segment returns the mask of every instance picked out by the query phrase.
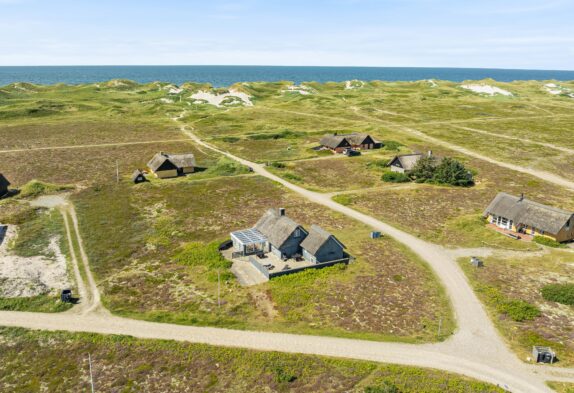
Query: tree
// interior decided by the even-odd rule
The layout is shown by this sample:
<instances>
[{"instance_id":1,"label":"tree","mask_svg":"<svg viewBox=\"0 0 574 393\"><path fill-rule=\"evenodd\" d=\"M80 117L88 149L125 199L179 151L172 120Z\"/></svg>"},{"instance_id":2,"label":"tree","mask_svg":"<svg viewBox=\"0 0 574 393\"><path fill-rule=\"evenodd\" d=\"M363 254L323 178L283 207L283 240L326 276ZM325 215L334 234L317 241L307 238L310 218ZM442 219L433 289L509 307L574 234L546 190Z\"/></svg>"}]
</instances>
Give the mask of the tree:
<instances>
[{"instance_id":1,"label":"tree","mask_svg":"<svg viewBox=\"0 0 574 393\"><path fill-rule=\"evenodd\" d=\"M411 178L413 178L416 182L420 183L429 182L433 181L436 165L437 167L437 159L433 156L424 156L426 157L421 157L413 169L410 173Z\"/></svg>"},{"instance_id":2,"label":"tree","mask_svg":"<svg viewBox=\"0 0 574 393\"><path fill-rule=\"evenodd\" d=\"M469 186L474 184L472 173L466 169L462 163L454 159L446 157L447 158L442 159L438 166L434 167L434 172L433 181L437 183L448 184L455 186Z\"/></svg>"}]
</instances>

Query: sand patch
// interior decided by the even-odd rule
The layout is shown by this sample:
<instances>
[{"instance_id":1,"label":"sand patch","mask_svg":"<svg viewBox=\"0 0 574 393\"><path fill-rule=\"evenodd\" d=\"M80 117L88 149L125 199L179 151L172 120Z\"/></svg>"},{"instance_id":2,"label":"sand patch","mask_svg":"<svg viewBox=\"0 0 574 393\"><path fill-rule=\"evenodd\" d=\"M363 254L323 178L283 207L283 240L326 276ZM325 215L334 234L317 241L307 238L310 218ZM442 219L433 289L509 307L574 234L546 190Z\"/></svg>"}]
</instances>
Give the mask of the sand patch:
<instances>
[{"instance_id":1,"label":"sand patch","mask_svg":"<svg viewBox=\"0 0 574 393\"><path fill-rule=\"evenodd\" d=\"M59 237L52 237L46 251L52 256L48 257L44 256L22 257L11 254L7 246L16 239L17 234L14 226L0 227L0 237L2 241L0 245L0 297L8 298L25 297L31 297L51 293L56 293L62 289L70 288L70 282L68 277L66 259L59 248Z\"/></svg>"},{"instance_id":2,"label":"sand patch","mask_svg":"<svg viewBox=\"0 0 574 393\"><path fill-rule=\"evenodd\" d=\"M438 87L438 85L433 79L429 79L425 81L430 85L430 87L434 88Z\"/></svg>"},{"instance_id":3,"label":"sand patch","mask_svg":"<svg viewBox=\"0 0 574 393\"><path fill-rule=\"evenodd\" d=\"M315 90L305 85L301 84L302 85L294 85L286 86L288 87L280 92L284 93L297 93L303 95L307 95L314 94Z\"/></svg>"},{"instance_id":4,"label":"sand patch","mask_svg":"<svg viewBox=\"0 0 574 393\"><path fill-rule=\"evenodd\" d=\"M231 89L229 92L220 94L215 94L211 92L204 91L200 91L195 93L191 95L194 104L203 104L205 103L219 107L226 106L234 106L238 105L253 106L253 104L250 99L251 98L248 94Z\"/></svg>"},{"instance_id":5,"label":"sand patch","mask_svg":"<svg viewBox=\"0 0 574 393\"><path fill-rule=\"evenodd\" d=\"M345 90L359 89L364 87L365 86L365 82L360 80L350 80L345 82Z\"/></svg>"},{"instance_id":6,"label":"sand patch","mask_svg":"<svg viewBox=\"0 0 574 393\"><path fill-rule=\"evenodd\" d=\"M544 85L545 90L550 94L555 95L562 95L567 96L571 98L574 98L574 92L572 89L565 87L553 83L549 83Z\"/></svg>"},{"instance_id":7,"label":"sand patch","mask_svg":"<svg viewBox=\"0 0 574 393\"><path fill-rule=\"evenodd\" d=\"M479 94L483 94L493 96L498 94L506 96L513 96L513 94L506 90L499 88L495 86L475 84L468 84L466 85L461 85L462 89L467 89Z\"/></svg>"}]
</instances>

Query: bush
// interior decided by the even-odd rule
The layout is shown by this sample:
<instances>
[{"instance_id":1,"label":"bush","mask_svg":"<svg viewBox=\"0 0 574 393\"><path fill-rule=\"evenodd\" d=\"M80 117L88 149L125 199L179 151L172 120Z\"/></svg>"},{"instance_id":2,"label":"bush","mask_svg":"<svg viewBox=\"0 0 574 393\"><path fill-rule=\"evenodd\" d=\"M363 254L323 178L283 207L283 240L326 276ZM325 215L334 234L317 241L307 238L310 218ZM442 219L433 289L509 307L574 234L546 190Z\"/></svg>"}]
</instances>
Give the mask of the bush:
<instances>
[{"instance_id":1,"label":"bush","mask_svg":"<svg viewBox=\"0 0 574 393\"><path fill-rule=\"evenodd\" d=\"M220 243L216 241L206 244L199 242L193 242L186 245L183 248L174 258L177 263L189 266L205 266L211 269L229 269L233 264L222 256L218 249Z\"/></svg>"},{"instance_id":2,"label":"bush","mask_svg":"<svg viewBox=\"0 0 574 393\"><path fill-rule=\"evenodd\" d=\"M274 377L274 378L277 383L289 383L295 381L297 378L294 374L290 372L283 367L279 366L278 366L273 369Z\"/></svg>"},{"instance_id":3,"label":"bush","mask_svg":"<svg viewBox=\"0 0 574 393\"><path fill-rule=\"evenodd\" d=\"M286 168L286 164L281 162L272 162L270 165L271 167L281 169Z\"/></svg>"},{"instance_id":4,"label":"bush","mask_svg":"<svg viewBox=\"0 0 574 393\"><path fill-rule=\"evenodd\" d=\"M298 175L297 174L290 172L288 172L283 175L283 176L285 179L293 181L300 181L303 179Z\"/></svg>"},{"instance_id":5,"label":"bush","mask_svg":"<svg viewBox=\"0 0 574 393\"><path fill-rule=\"evenodd\" d=\"M513 320L518 322L522 322L527 320L531 320L537 317L541 314L540 310L536 307L527 302L521 300L511 299L513 300L508 300L501 303L497 306L497 309L508 316Z\"/></svg>"},{"instance_id":6,"label":"bush","mask_svg":"<svg viewBox=\"0 0 574 393\"><path fill-rule=\"evenodd\" d=\"M225 136L220 138L221 140L227 143L234 143L239 141L241 139L238 137L229 136Z\"/></svg>"},{"instance_id":7,"label":"bush","mask_svg":"<svg viewBox=\"0 0 574 393\"><path fill-rule=\"evenodd\" d=\"M277 133L252 134L251 134L246 137L252 140L271 140L295 138L305 136L306 134L302 132L293 131L289 130L287 130Z\"/></svg>"},{"instance_id":8,"label":"bush","mask_svg":"<svg viewBox=\"0 0 574 393\"><path fill-rule=\"evenodd\" d=\"M566 246L550 238L543 236L535 236L534 238L534 242L538 243L538 244L550 247L557 248L563 248Z\"/></svg>"},{"instance_id":9,"label":"bush","mask_svg":"<svg viewBox=\"0 0 574 393\"><path fill-rule=\"evenodd\" d=\"M400 393L400 391L398 387L392 383L388 382L383 382L385 383L381 386L371 386L367 387L364 389L364 393Z\"/></svg>"},{"instance_id":10,"label":"bush","mask_svg":"<svg viewBox=\"0 0 574 393\"><path fill-rule=\"evenodd\" d=\"M382 145L385 150L394 151L399 151L401 146L403 146L402 144L396 141L390 140L384 140L380 142L382 143Z\"/></svg>"},{"instance_id":11,"label":"bush","mask_svg":"<svg viewBox=\"0 0 574 393\"><path fill-rule=\"evenodd\" d=\"M555 302L567 305L574 305L574 283L570 283L566 284L549 284L544 286L541 291L542 296L546 300Z\"/></svg>"},{"instance_id":12,"label":"bush","mask_svg":"<svg viewBox=\"0 0 574 393\"><path fill-rule=\"evenodd\" d=\"M409 182L411 179L407 175L403 173L393 172L387 172L382 175L382 180L386 182L397 183L402 183Z\"/></svg>"}]
</instances>

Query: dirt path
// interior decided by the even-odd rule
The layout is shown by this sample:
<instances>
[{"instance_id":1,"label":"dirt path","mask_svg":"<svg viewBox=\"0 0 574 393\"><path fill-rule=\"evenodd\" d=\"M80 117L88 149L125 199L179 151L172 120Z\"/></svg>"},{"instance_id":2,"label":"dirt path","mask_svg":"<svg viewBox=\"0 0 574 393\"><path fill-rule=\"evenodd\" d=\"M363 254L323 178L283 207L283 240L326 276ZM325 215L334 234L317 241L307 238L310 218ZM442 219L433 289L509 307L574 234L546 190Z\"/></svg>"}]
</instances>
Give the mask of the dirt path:
<instances>
[{"instance_id":1,"label":"dirt path","mask_svg":"<svg viewBox=\"0 0 574 393\"><path fill-rule=\"evenodd\" d=\"M48 150L56 150L75 149L94 148L103 147L126 146L132 145L153 144L176 142L182 142L189 141L186 139L175 139L171 140L147 141L122 142L112 143L79 145L57 146L36 147L30 148L20 148L16 149L0 150L0 153L11 153L26 152Z\"/></svg>"},{"instance_id":2,"label":"dirt path","mask_svg":"<svg viewBox=\"0 0 574 393\"><path fill-rule=\"evenodd\" d=\"M520 137L515 137L508 135L495 133L475 128L460 126L453 126L453 128L457 128L463 130L481 134L494 137L517 141L524 143L532 144L541 146L560 151L569 154L574 154L574 149L564 147L549 143L534 141Z\"/></svg>"}]
</instances>

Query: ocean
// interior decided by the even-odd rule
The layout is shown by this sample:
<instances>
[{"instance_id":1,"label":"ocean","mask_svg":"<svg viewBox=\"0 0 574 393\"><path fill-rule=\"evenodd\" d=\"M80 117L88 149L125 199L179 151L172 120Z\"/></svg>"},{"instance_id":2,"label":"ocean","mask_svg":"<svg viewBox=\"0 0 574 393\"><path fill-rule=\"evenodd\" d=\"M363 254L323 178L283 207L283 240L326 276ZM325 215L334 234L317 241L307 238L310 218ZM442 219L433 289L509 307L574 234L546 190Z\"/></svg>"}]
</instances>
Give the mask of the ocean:
<instances>
[{"instance_id":1,"label":"ocean","mask_svg":"<svg viewBox=\"0 0 574 393\"><path fill-rule=\"evenodd\" d=\"M399 67L307 67L285 66L0 66L0 87L15 82L28 82L36 84L78 84L100 82L115 79L127 79L142 83L158 81L180 84L188 81L209 83L217 87L224 87L239 82L288 80L297 83L308 81L326 82L331 81L338 82L355 79L368 81L372 80L395 81L413 81L427 79L447 80L457 82L490 78L505 82L517 80L574 80L574 71L530 70L459 68L421 68Z\"/></svg>"}]
</instances>

